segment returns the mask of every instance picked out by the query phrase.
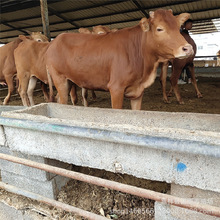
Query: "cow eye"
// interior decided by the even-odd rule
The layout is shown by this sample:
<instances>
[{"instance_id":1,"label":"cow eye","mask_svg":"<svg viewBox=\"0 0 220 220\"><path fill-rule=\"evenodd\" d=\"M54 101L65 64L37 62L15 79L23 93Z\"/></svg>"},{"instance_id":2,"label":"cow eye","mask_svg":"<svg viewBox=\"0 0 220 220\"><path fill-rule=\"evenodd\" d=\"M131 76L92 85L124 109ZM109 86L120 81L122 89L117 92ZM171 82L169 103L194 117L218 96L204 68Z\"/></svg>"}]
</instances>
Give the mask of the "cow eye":
<instances>
[{"instance_id":1,"label":"cow eye","mask_svg":"<svg viewBox=\"0 0 220 220\"><path fill-rule=\"evenodd\" d=\"M41 42L41 40L39 39L36 41Z\"/></svg>"},{"instance_id":2,"label":"cow eye","mask_svg":"<svg viewBox=\"0 0 220 220\"><path fill-rule=\"evenodd\" d=\"M158 33L159 32L163 31L163 29L159 27L157 29Z\"/></svg>"}]
</instances>

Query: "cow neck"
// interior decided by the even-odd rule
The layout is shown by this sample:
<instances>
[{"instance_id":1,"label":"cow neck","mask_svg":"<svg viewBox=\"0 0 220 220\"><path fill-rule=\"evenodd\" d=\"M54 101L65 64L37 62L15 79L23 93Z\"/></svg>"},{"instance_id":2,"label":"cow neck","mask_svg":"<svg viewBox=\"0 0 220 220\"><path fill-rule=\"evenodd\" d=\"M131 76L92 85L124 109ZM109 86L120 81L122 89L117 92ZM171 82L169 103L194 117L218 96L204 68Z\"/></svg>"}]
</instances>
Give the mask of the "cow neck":
<instances>
[{"instance_id":1,"label":"cow neck","mask_svg":"<svg viewBox=\"0 0 220 220\"><path fill-rule=\"evenodd\" d=\"M130 58L129 57L130 65L134 67L136 68L134 69L139 69L142 67L143 59L141 50L142 42L141 44L142 39L142 35L143 31L141 29L139 25L135 26L134 27L125 29L126 43L127 46L125 47L128 49Z\"/></svg>"},{"instance_id":2,"label":"cow neck","mask_svg":"<svg viewBox=\"0 0 220 220\"><path fill-rule=\"evenodd\" d=\"M150 72L155 68L155 63L156 65L159 61L159 58L155 52L154 47L155 47L152 36L151 35L149 32L144 32L142 36L142 52L144 67L144 75L149 73Z\"/></svg>"},{"instance_id":3,"label":"cow neck","mask_svg":"<svg viewBox=\"0 0 220 220\"><path fill-rule=\"evenodd\" d=\"M18 38L16 38L13 42L16 48L22 41L22 40Z\"/></svg>"},{"instance_id":4,"label":"cow neck","mask_svg":"<svg viewBox=\"0 0 220 220\"><path fill-rule=\"evenodd\" d=\"M142 52L144 68L143 67L142 81L144 88L146 88L150 86L154 81L156 77L157 69L157 68L159 64L159 58L155 52L154 47L155 46L153 40L152 35L148 32L143 32L142 39Z\"/></svg>"}]
</instances>

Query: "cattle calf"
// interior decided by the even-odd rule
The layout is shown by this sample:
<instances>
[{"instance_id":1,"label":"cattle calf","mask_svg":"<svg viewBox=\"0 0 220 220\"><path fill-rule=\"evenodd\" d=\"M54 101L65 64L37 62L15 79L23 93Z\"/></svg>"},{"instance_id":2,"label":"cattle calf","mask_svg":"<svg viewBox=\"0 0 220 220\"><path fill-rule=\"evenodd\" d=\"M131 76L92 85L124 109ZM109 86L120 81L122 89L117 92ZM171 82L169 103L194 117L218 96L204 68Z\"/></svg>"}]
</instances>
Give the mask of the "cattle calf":
<instances>
[{"instance_id":1,"label":"cattle calf","mask_svg":"<svg viewBox=\"0 0 220 220\"><path fill-rule=\"evenodd\" d=\"M1 47L0 48L0 83L2 83L6 82L8 86L8 93L3 102L3 105L5 105L9 102L11 95L14 90L14 84L13 80L15 75L17 71L15 64L14 55L14 51L19 45L22 41L21 39L17 38L15 40ZM43 35L39 32L33 32L27 38L31 40L38 41L38 42L41 41L42 42L47 40L46 36Z\"/></svg>"},{"instance_id":2,"label":"cattle calf","mask_svg":"<svg viewBox=\"0 0 220 220\"><path fill-rule=\"evenodd\" d=\"M41 42L33 41L22 35L18 36L22 41L19 45L15 50L14 53L15 61L17 72L17 76L19 83L18 91L21 97L23 105L25 106L34 105L33 95L33 91L36 86L37 80L38 79L45 84L42 85L48 84L47 73L46 69L45 58L44 56L46 51L49 46L49 42ZM49 98L45 87L43 87L43 91L48 100Z\"/></svg>"},{"instance_id":3,"label":"cattle calf","mask_svg":"<svg viewBox=\"0 0 220 220\"><path fill-rule=\"evenodd\" d=\"M144 89L150 86L155 81L158 64L173 58L183 58L191 56L194 53L192 47L183 37L179 32L180 26L191 16L187 13L183 13L177 16L173 15L171 10L164 10L160 9L150 13L150 19L144 18L136 26L129 28L125 28L112 33L96 35L92 34L66 33L61 34L52 42L46 53L46 62L48 70L60 97L59 103L67 104L68 98L68 81L71 81L80 87L93 90L101 90L110 91L112 108L122 108L124 97L131 99L131 109L141 109L142 100Z\"/></svg>"}]
</instances>

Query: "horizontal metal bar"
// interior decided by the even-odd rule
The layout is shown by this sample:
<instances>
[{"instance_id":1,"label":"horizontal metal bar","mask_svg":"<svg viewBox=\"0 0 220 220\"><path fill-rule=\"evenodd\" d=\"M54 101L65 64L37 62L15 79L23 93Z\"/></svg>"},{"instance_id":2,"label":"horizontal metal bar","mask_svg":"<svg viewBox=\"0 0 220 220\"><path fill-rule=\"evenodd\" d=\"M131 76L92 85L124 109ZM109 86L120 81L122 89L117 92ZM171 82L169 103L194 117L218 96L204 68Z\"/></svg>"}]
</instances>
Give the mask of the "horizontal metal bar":
<instances>
[{"instance_id":1,"label":"horizontal metal bar","mask_svg":"<svg viewBox=\"0 0 220 220\"><path fill-rule=\"evenodd\" d=\"M95 214L73 206L45 197L35 193L30 192L20 188L7 184L0 181L0 188L1 188L9 192L17 194L42 202L46 204L51 205L55 207L60 208L66 211L71 212L84 217L91 220L107 220L108 218Z\"/></svg>"},{"instance_id":2,"label":"horizontal metal bar","mask_svg":"<svg viewBox=\"0 0 220 220\"><path fill-rule=\"evenodd\" d=\"M0 159L2 159L21 164L35 168L40 169L45 171L63 176L81 181L100 186L112 189L126 193L145 198L154 200L159 202L163 202L172 205L192 210L205 214L213 216L220 217L220 208L213 206L192 201L187 199L161 193L150 190L145 189L116 182L84 174L56 167L49 165L36 162L25 159L20 158L5 154L0 153Z\"/></svg>"},{"instance_id":3,"label":"horizontal metal bar","mask_svg":"<svg viewBox=\"0 0 220 220\"><path fill-rule=\"evenodd\" d=\"M207 56L195 56L195 58L208 58L206 57L210 58L208 57L214 57L215 58L216 57L217 59L217 55L211 55Z\"/></svg>"}]
</instances>

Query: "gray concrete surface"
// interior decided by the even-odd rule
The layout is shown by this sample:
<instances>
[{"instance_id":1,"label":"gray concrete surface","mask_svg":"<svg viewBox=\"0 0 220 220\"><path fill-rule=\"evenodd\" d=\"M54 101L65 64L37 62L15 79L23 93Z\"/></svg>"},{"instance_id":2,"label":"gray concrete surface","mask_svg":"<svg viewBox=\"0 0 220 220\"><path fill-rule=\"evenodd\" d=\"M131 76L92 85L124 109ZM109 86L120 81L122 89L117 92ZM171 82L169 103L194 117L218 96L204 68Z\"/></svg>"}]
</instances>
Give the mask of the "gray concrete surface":
<instances>
[{"instance_id":1,"label":"gray concrete surface","mask_svg":"<svg viewBox=\"0 0 220 220\"><path fill-rule=\"evenodd\" d=\"M2 170L15 174L30 178L34 180L45 181L50 180L56 176L56 175L51 173L45 172L45 171L30 167L4 160L0 160L0 166ZM71 165L60 161L50 159L37 156L35 156L23 154L21 152L11 151L10 148L6 147L0 147L0 153L8 154L17 157L22 158L41 163L50 165L55 166L60 168L69 169L71 168Z\"/></svg>"},{"instance_id":2,"label":"gray concrete surface","mask_svg":"<svg viewBox=\"0 0 220 220\"><path fill-rule=\"evenodd\" d=\"M155 220L181 220L177 218L172 215L170 209L170 205L158 202L155 202L154 207L155 213L155 217L154 215ZM191 218L190 220L192 220Z\"/></svg>"},{"instance_id":3,"label":"gray concrete surface","mask_svg":"<svg viewBox=\"0 0 220 220\"><path fill-rule=\"evenodd\" d=\"M58 175L53 174L34 168L18 164L3 160L0 160L1 176L2 181L9 184L25 189L32 192L37 193L49 198L56 199L61 187L65 185L69 180L69 178L65 178ZM11 151L10 148L1 146L0 148L0 152L6 154L12 155L18 157L27 159L41 163L52 165L58 167L67 169L71 169L71 165L55 160L53 160L37 156L33 156L20 153L21 152Z\"/></svg>"},{"instance_id":4,"label":"gray concrete surface","mask_svg":"<svg viewBox=\"0 0 220 220\"><path fill-rule=\"evenodd\" d=\"M3 112L0 122L4 127L4 131L11 150L23 152L24 153L58 160L72 164L107 170L112 172L116 172L115 164L120 165L122 173L127 173L142 178L197 187L206 190L220 191L220 173L217 171L220 166L220 115L203 114L156 112L104 109L77 107L55 104L43 104L23 110L11 112ZM212 178L214 174L216 178Z\"/></svg>"},{"instance_id":5,"label":"gray concrete surface","mask_svg":"<svg viewBox=\"0 0 220 220\"><path fill-rule=\"evenodd\" d=\"M32 210L27 208L21 209L17 209L14 207L9 205L2 202L0 202L0 220L47 220L52 219L46 216L44 216L40 213L36 212L36 210Z\"/></svg>"},{"instance_id":6,"label":"gray concrete surface","mask_svg":"<svg viewBox=\"0 0 220 220\"><path fill-rule=\"evenodd\" d=\"M155 220L218 220L219 218L217 217L208 215L204 213L199 213L193 210L186 209L175 206L164 204L166 203L155 202ZM206 190L201 190L197 188L193 187L184 186L173 184L171 184L171 195L183 198L185 198L192 201L201 203L202 204L208 204L213 206L220 207L220 193L218 193Z\"/></svg>"},{"instance_id":7,"label":"gray concrete surface","mask_svg":"<svg viewBox=\"0 0 220 220\"><path fill-rule=\"evenodd\" d=\"M61 187L65 185L69 179L37 169L17 164L4 160L0 160L0 166L1 178L3 182L11 184L15 186L23 188L32 192L38 193L45 196L49 198L56 199L56 198ZM24 154L20 152L12 150L8 145L5 134L3 126L0 126L0 152L14 156L27 159L38 162L56 166L61 168L70 169L72 165L55 160L38 156L34 156L29 154ZM26 109L22 106L0 106L0 112L7 112L16 110L21 109Z\"/></svg>"},{"instance_id":8,"label":"gray concrete surface","mask_svg":"<svg viewBox=\"0 0 220 220\"><path fill-rule=\"evenodd\" d=\"M3 112L4 111L5 112L24 109L27 107L21 106L4 106L0 105L0 116L2 111ZM3 145L1 146L6 146L7 143L6 142L5 135L3 129L3 128L0 124L0 146Z\"/></svg>"},{"instance_id":9,"label":"gray concrete surface","mask_svg":"<svg viewBox=\"0 0 220 220\"><path fill-rule=\"evenodd\" d=\"M125 173L141 178L160 181L164 181L168 183L180 185L187 187L195 187L205 192L210 190L214 193L220 193L220 174L219 170L220 164L220 115L208 114L182 113L156 112L106 109L77 107L52 103L48 104L41 104L30 108L9 112L2 112L0 119L0 124L2 128L2 142L6 143L11 152L20 152L23 154L58 160L66 163L107 170L107 171ZM170 211L168 206L164 207L159 203L155 210L166 210L167 216L169 216ZM157 216L163 215L163 211L157 211ZM175 220L180 218L175 216ZM17 179L14 175L13 180Z\"/></svg>"},{"instance_id":10,"label":"gray concrete surface","mask_svg":"<svg viewBox=\"0 0 220 220\"><path fill-rule=\"evenodd\" d=\"M217 193L212 191L206 190L202 190L194 187L184 186L173 184L171 184L171 194L178 197L185 198L192 201L210 205L217 207L220 207L220 193ZM170 211L172 215L181 220L189 220L187 219L196 220L217 220L220 218L208 215L204 213L199 213L192 210L190 210L174 206L170 206Z\"/></svg>"}]
</instances>

